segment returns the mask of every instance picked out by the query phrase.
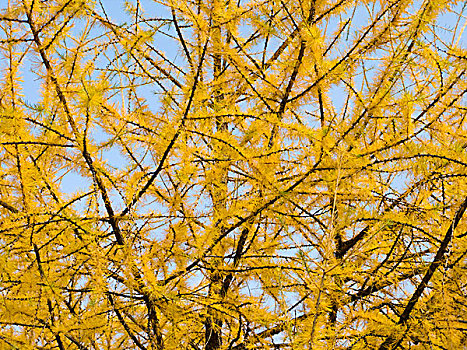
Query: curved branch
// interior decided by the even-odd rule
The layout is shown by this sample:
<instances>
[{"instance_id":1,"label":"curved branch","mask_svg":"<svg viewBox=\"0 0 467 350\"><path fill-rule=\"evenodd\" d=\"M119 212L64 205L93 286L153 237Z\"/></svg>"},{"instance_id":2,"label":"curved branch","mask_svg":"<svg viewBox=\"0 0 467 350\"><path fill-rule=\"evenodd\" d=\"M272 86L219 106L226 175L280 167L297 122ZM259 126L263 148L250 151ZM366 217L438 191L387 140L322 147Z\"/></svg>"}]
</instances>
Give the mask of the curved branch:
<instances>
[{"instance_id":1,"label":"curved branch","mask_svg":"<svg viewBox=\"0 0 467 350\"><path fill-rule=\"evenodd\" d=\"M410 299L401 315L397 324L402 325L406 324L414 307L422 295L425 289L437 268L441 265L448 246L452 238L453 233L467 208L467 197L466 197L456 213L456 214L450 226L447 231L443 240L433 260L420 283ZM384 341L380 346L378 350L385 350L396 349L400 344L403 338L392 332Z\"/></svg>"}]
</instances>

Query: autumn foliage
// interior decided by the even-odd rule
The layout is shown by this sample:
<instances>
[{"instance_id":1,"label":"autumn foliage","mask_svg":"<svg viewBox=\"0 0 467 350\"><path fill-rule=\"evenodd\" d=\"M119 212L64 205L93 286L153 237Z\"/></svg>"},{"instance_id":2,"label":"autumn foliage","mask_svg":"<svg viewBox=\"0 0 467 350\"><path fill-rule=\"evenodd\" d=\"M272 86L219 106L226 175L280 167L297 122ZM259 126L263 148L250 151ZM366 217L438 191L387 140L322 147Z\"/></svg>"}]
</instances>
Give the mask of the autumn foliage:
<instances>
[{"instance_id":1,"label":"autumn foliage","mask_svg":"<svg viewBox=\"0 0 467 350\"><path fill-rule=\"evenodd\" d=\"M467 170L467 44L465 32L467 9L465 1L354 0L167 0L1 0L0 9L0 349L200 349L212 350L281 349L465 349L467 345Z\"/></svg>"}]
</instances>

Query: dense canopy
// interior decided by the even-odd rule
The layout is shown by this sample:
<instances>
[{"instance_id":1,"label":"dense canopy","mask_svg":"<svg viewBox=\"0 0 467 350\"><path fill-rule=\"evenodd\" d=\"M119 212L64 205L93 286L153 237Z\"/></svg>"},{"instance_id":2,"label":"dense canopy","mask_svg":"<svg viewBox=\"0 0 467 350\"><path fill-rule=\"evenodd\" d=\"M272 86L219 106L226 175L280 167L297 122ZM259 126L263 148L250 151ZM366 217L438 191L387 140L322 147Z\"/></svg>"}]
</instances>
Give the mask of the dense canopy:
<instances>
[{"instance_id":1,"label":"dense canopy","mask_svg":"<svg viewBox=\"0 0 467 350\"><path fill-rule=\"evenodd\" d=\"M0 4L0 345L1 349L210 349L462 349L467 347L467 226L464 214L467 207L467 54L465 1L355 0L168 0L2 0Z\"/></svg>"}]
</instances>

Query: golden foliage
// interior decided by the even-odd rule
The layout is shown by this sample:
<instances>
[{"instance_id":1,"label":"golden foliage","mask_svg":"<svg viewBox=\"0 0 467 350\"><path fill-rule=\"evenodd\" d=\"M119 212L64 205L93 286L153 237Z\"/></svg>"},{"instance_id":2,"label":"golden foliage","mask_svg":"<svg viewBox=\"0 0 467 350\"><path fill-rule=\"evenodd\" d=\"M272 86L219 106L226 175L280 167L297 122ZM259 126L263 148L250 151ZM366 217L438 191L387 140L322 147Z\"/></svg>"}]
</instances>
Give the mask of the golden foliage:
<instances>
[{"instance_id":1,"label":"golden foliage","mask_svg":"<svg viewBox=\"0 0 467 350\"><path fill-rule=\"evenodd\" d=\"M381 349L464 349L467 345L466 225L463 215L467 207L466 49L465 44L466 8L463 1L385 1L309 0L213 1L7 0L0 9L0 287L0 348L5 349Z\"/></svg>"}]
</instances>

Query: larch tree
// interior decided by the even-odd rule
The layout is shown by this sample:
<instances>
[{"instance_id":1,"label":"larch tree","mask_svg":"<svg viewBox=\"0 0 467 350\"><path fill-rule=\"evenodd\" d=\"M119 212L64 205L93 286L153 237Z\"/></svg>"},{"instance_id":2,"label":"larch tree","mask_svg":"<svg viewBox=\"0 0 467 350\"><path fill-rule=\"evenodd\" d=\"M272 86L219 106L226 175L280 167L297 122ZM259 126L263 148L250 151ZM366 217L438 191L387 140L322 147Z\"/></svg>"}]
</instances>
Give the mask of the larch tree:
<instances>
[{"instance_id":1,"label":"larch tree","mask_svg":"<svg viewBox=\"0 0 467 350\"><path fill-rule=\"evenodd\" d=\"M451 349L467 349L467 226L464 214L467 207L467 55L465 35L467 8L465 1L357 0L209 0L0 0L0 344L2 349L207 349Z\"/></svg>"}]
</instances>

